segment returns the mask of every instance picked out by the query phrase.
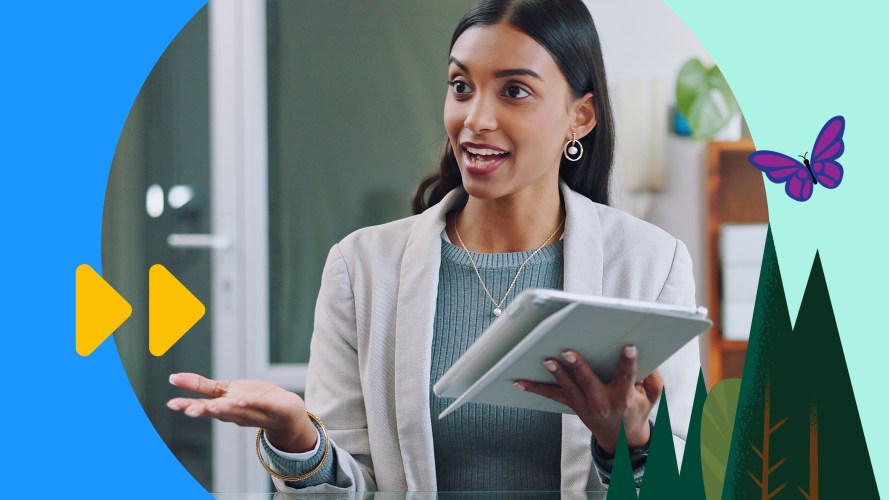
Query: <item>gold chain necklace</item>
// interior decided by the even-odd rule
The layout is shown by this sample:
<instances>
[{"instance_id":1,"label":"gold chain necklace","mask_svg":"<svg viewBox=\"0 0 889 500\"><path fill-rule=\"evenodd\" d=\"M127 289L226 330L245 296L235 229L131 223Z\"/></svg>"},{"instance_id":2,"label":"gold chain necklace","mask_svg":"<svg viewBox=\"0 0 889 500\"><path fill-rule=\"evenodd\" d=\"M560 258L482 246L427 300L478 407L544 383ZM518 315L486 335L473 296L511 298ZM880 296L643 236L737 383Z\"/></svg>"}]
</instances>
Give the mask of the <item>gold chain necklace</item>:
<instances>
[{"instance_id":1,"label":"gold chain necklace","mask_svg":"<svg viewBox=\"0 0 889 500\"><path fill-rule=\"evenodd\" d=\"M486 294L494 305L494 308L492 312L495 317L499 317L502 313L501 307L511 292L524 268L529 261L555 236L564 225L565 219L563 218L559 225L553 233L530 255L523 261L502 299L498 303L487 287L470 252L463 241L457 228L457 216L455 212L454 221L454 230L461 246L465 251L482 286Z\"/></svg>"}]
</instances>

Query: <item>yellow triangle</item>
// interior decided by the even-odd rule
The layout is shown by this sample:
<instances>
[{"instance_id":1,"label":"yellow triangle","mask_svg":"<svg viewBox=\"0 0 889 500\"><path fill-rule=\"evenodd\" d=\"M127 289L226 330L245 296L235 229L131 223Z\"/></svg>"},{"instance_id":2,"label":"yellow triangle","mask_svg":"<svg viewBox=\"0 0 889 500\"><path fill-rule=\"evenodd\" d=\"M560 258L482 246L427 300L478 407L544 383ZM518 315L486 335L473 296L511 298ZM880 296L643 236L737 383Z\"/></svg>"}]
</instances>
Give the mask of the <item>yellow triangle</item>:
<instances>
[{"instance_id":1,"label":"yellow triangle","mask_svg":"<svg viewBox=\"0 0 889 500\"><path fill-rule=\"evenodd\" d=\"M187 333L189 329L205 315L205 306L162 265L156 264L150 268L149 275L149 351L155 356L162 356Z\"/></svg>"},{"instance_id":2,"label":"yellow triangle","mask_svg":"<svg viewBox=\"0 0 889 500\"><path fill-rule=\"evenodd\" d=\"M82 356L88 356L114 332L132 313L132 308L129 303L114 290L100 275L87 264L81 264L76 271L76 332L76 352Z\"/></svg>"}]
</instances>

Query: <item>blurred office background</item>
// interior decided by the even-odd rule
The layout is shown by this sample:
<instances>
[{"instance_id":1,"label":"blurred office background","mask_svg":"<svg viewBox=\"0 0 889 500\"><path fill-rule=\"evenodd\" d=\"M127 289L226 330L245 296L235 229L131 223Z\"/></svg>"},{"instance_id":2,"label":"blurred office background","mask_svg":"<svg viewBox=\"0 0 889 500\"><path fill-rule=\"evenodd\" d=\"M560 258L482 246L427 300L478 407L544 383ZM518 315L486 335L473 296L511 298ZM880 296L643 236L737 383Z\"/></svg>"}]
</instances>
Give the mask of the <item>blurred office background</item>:
<instances>
[{"instance_id":1,"label":"blurred office background","mask_svg":"<svg viewBox=\"0 0 889 500\"><path fill-rule=\"evenodd\" d=\"M103 229L103 266L105 278L135 305L133 316L114 336L132 386L156 430L182 464L210 491L255 492L272 489L253 452L255 431L185 417L166 408L165 401L183 393L167 383L168 374L188 370L217 378L263 378L302 393L315 300L329 247L354 229L408 216L413 189L420 178L433 169L444 135L441 116L446 87L447 48L454 25L474 0L423 1L293 0L213 0L186 25L157 63L136 99L121 136L108 182ZM659 0L645 0L634 6L602 0L586 0L600 32L618 123L618 148L613 189L616 205L660 226L686 242L694 260L699 303L714 308L711 277L721 275L709 238L712 217L708 144L670 133L670 110L677 71L692 56L710 62L709 55L678 17ZM207 315L163 357L150 356L147 346L148 267L162 263L207 306ZM722 143L750 148L738 129L728 131ZM708 338L703 338L703 362L709 366ZM753 242L750 253L761 252L761 243ZM759 270L745 258L742 265Z\"/></svg>"}]
</instances>

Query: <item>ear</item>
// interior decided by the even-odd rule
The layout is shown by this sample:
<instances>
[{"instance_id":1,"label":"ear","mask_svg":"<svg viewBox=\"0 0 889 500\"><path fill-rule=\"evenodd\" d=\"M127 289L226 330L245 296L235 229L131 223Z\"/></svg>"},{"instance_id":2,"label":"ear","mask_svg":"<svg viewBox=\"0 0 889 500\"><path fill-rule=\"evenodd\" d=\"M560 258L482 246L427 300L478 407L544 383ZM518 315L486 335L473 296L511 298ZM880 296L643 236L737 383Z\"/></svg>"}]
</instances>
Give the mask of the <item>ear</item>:
<instances>
[{"instance_id":1,"label":"ear","mask_svg":"<svg viewBox=\"0 0 889 500\"><path fill-rule=\"evenodd\" d=\"M571 130L577 134L579 140L589 134L596 127L596 114L595 101L592 93L587 93L575 101L572 106L573 117Z\"/></svg>"}]
</instances>

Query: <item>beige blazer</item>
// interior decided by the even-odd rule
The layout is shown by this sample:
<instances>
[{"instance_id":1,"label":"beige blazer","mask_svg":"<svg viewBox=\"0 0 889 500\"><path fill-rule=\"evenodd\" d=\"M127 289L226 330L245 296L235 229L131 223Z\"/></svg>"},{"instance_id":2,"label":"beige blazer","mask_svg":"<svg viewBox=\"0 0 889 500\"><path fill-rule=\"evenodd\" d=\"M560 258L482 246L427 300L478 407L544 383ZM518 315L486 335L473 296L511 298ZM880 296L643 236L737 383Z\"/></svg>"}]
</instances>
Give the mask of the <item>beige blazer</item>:
<instances>
[{"instance_id":1,"label":"beige blazer","mask_svg":"<svg viewBox=\"0 0 889 500\"><path fill-rule=\"evenodd\" d=\"M447 212L467 195L459 188L420 215L356 231L331 248L325 267L316 308L305 398L308 408L325 421L336 453L337 484L295 490L276 480L278 491L321 492L366 491L437 491L429 397L432 335L439 275L441 237ZM563 182L561 186L567 214L564 236L564 290L574 292L686 305L695 305L691 260L685 245L659 228L571 191ZM681 460L700 364L697 340L691 342L661 366L668 392L672 430ZM562 415L561 490L582 490L602 488L590 452L591 433L575 415Z\"/></svg>"}]
</instances>

